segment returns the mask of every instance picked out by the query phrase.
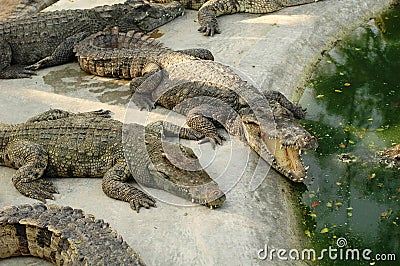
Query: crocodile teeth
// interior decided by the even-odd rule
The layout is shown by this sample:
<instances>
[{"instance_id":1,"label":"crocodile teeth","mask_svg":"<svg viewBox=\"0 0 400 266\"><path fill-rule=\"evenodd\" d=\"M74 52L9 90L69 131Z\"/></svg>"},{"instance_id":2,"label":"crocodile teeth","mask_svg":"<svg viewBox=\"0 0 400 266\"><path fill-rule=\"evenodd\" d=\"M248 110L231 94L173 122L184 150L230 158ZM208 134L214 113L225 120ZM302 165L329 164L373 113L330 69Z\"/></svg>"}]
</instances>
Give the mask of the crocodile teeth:
<instances>
[{"instance_id":1,"label":"crocodile teeth","mask_svg":"<svg viewBox=\"0 0 400 266\"><path fill-rule=\"evenodd\" d=\"M192 198L191 200L193 204L195 202L196 201Z\"/></svg>"},{"instance_id":2,"label":"crocodile teeth","mask_svg":"<svg viewBox=\"0 0 400 266\"><path fill-rule=\"evenodd\" d=\"M308 165L306 166L305 167L306 172L308 170L310 166Z\"/></svg>"},{"instance_id":3,"label":"crocodile teeth","mask_svg":"<svg viewBox=\"0 0 400 266\"><path fill-rule=\"evenodd\" d=\"M213 206L210 206L211 211L213 208Z\"/></svg>"},{"instance_id":4,"label":"crocodile teeth","mask_svg":"<svg viewBox=\"0 0 400 266\"><path fill-rule=\"evenodd\" d=\"M299 149L299 155L301 155L302 151L303 150Z\"/></svg>"}]
</instances>

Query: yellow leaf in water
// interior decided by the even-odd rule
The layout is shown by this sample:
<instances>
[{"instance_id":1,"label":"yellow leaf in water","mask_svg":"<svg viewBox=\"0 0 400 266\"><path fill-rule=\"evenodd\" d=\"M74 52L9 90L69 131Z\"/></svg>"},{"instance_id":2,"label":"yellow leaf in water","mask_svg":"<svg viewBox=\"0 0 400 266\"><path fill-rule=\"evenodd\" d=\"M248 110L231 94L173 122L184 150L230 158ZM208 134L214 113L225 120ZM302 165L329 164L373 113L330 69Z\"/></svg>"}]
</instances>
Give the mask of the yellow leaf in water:
<instances>
[{"instance_id":1,"label":"yellow leaf in water","mask_svg":"<svg viewBox=\"0 0 400 266\"><path fill-rule=\"evenodd\" d=\"M309 214L310 217L316 218L318 216L314 213Z\"/></svg>"},{"instance_id":2,"label":"yellow leaf in water","mask_svg":"<svg viewBox=\"0 0 400 266\"><path fill-rule=\"evenodd\" d=\"M351 84L347 82L343 84L345 85L343 86L347 87L351 86Z\"/></svg>"},{"instance_id":3,"label":"yellow leaf in water","mask_svg":"<svg viewBox=\"0 0 400 266\"><path fill-rule=\"evenodd\" d=\"M345 144L341 143L339 145L340 148L345 148L347 146Z\"/></svg>"},{"instance_id":4,"label":"yellow leaf in water","mask_svg":"<svg viewBox=\"0 0 400 266\"><path fill-rule=\"evenodd\" d=\"M368 121L373 121L375 119L371 118L368 118Z\"/></svg>"},{"instance_id":5,"label":"yellow leaf in water","mask_svg":"<svg viewBox=\"0 0 400 266\"><path fill-rule=\"evenodd\" d=\"M335 92L340 93L343 91L336 89L335 88Z\"/></svg>"},{"instance_id":6,"label":"yellow leaf in water","mask_svg":"<svg viewBox=\"0 0 400 266\"><path fill-rule=\"evenodd\" d=\"M311 234L309 230L305 230L305 234L306 236L311 237Z\"/></svg>"},{"instance_id":7,"label":"yellow leaf in water","mask_svg":"<svg viewBox=\"0 0 400 266\"><path fill-rule=\"evenodd\" d=\"M344 72L339 72L339 75L344 76L345 75Z\"/></svg>"},{"instance_id":8,"label":"yellow leaf in water","mask_svg":"<svg viewBox=\"0 0 400 266\"><path fill-rule=\"evenodd\" d=\"M342 183L340 182L336 182L336 185L340 186Z\"/></svg>"},{"instance_id":9,"label":"yellow leaf in water","mask_svg":"<svg viewBox=\"0 0 400 266\"><path fill-rule=\"evenodd\" d=\"M341 202L336 202L335 205L339 207L343 205L343 203Z\"/></svg>"},{"instance_id":10,"label":"yellow leaf in water","mask_svg":"<svg viewBox=\"0 0 400 266\"><path fill-rule=\"evenodd\" d=\"M332 61L330 60L325 61L328 63L332 63Z\"/></svg>"},{"instance_id":11,"label":"yellow leaf in water","mask_svg":"<svg viewBox=\"0 0 400 266\"><path fill-rule=\"evenodd\" d=\"M333 206L331 202L327 202L326 205L329 209L330 208Z\"/></svg>"},{"instance_id":12,"label":"yellow leaf in water","mask_svg":"<svg viewBox=\"0 0 400 266\"><path fill-rule=\"evenodd\" d=\"M351 144L355 144L356 143L352 140L347 141Z\"/></svg>"},{"instance_id":13,"label":"yellow leaf in water","mask_svg":"<svg viewBox=\"0 0 400 266\"><path fill-rule=\"evenodd\" d=\"M350 212L349 212L346 214L350 217L352 217L352 213Z\"/></svg>"},{"instance_id":14,"label":"yellow leaf in water","mask_svg":"<svg viewBox=\"0 0 400 266\"><path fill-rule=\"evenodd\" d=\"M322 234L329 232L329 229L328 228L324 228L319 232Z\"/></svg>"},{"instance_id":15,"label":"yellow leaf in water","mask_svg":"<svg viewBox=\"0 0 400 266\"><path fill-rule=\"evenodd\" d=\"M323 98L325 96L323 95L319 94L321 95L317 95L316 98L319 99Z\"/></svg>"},{"instance_id":16,"label":"yellow leaf in water","mask_svg":"<svg viewBox=\"0 0 400 266\"><path fill-rule=\"evenodd\" d=\"M356 47L355 50L357 51L361 50L361 49Z\"/></svg>"}]
</instances>

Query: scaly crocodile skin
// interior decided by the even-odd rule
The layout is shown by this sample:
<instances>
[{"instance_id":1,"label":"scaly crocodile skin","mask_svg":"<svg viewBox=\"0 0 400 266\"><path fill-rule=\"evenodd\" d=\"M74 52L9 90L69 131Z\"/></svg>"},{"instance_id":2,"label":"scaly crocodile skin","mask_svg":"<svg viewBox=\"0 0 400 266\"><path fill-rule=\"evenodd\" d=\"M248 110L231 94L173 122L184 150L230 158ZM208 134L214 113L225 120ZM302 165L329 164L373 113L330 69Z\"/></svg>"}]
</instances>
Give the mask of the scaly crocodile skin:
<instances>
[{"instance_id":1,"label":"scaly crocodile skin","mask_svg":"<svg viewBox=\"0 0 400 266\"><path fill-rule=\"evenodd\" d=\"M43 201L47 199L54 199L53 193L57 193L55 186L44 177L94 177L103 178L102 187L105 194L112 198L129 202L132 209L139 211L140 207L148 208L155 205L155 200L150 196L128 182L133 179L141 185L162 189L197 203L212 207L220 207L225 200L225 196L218 186L201 167L196 156L191 149L174 143L164 143L160 136L171 132L190 139L197 139L203 137L189 129L181 130L178 126L166 124L161 126L160 121L145 127L137 124L124 124L109 117L109 111L98 111L76 114L61 110L54 109L34 117L25 123L14 125L0 124L0 164L17 169L12 179L14 185L19 192L26 196ZM182 158L179 162L184 166L180 167L170 158ZM160 130L167 131L161 134Z\"/></svg>"},{"instance_id":2,"label":"scaly crocodile skin","mask_svg":"<svg viewBox=\"0 0 400 266\"><path fill-rule=\"evenodd\" d=\"M223 138L216 130L214 121L217 121L225 127L230 134L238 136L248 144L278 171L293 181L303 181L306 176L306 170L301 161L300 155L302 149L312 149L317 146L316 139L300 126L295 117L300 118L304 117L304 111L290 102L279 92L270 91L266 95L262 95L255 87L245 82L230 68L214 61L201 59L212 59L211 53L203 49L194 49L182 51L173 51L146 35L136 32L120 33L116 27L91 35L75 47L79 62L83 70L96 75L126 78L136 77L131 83L132 90L136 91L132 99L137 106L150 110L156 103L188 116L187 124L211 141L221 144Z\"/></svg>"},{"instance_id":3,"label":"scaly crocodile skin","mask_svg":"<svg viewBox=\"0 0 400 266\"><path fill-rule=\"evenodd\" d=\"M73 47L80 41L87 36L103 29L107 26L118 26L126 31L133 30L149 31L164 24L182 13L181 5L176 2L166 5L145 3L141 1L128 0L123 4L117 4L110 6L104 6L83 10L65 10L35 14L8 20L0 23L0 78L23 78L34 74L33 70L45 67L57 65L73 60L74 56Z\"/></svg>"},{"instance_id":4,"label":"scaly crocodile skin","mask_svg":"<svg viewBox=\"0 0 400 266\"><path fill-rule=\"evenodd\" d=\"M69 207L61 207L54 205L35 204L31 205L25 205L4 207L0 212L0 258L5 258L17 256L33 256L41 258L57 265L145 265L139 256L109 225L102 220L97 220L91 215L85 214L82 210Z\"/></svg>"},{"instance_id":5,"label":"scaly crocodile skin","mask_svg":"<svg viewBox=\"0 0 400 266\"><path fill-rule=\"evenodd\" d=\"M277 11L286 7L312 3L321 0L179 0L186 8L191 9L199 10L198 15L198 20L200 27L198 30L206 35L212 36L217 33L221 32L218 25L217 16L227 14L231 14L239 12L258 13L268 13ZM152 2L163 3L169 3L174 0L151 0Z\"/></svg>"}]
</instances>

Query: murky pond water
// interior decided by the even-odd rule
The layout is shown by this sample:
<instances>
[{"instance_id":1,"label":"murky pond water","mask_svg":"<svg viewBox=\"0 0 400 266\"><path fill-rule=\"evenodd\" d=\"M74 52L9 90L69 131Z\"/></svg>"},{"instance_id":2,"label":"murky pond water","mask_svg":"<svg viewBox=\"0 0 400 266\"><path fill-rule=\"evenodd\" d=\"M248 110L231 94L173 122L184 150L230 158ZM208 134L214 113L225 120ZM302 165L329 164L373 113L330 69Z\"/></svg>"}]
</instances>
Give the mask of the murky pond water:
<instances>
[{"instance_id":1,"label":"murky pond water","mask_svg":"<svg viewBox=\"0 0 400 266\"><path fill-rule=\"evenodd\" d=\"M400 265L400 170L386 168L376 162L375 152L400 143L400 8L397 7L354 31L325 56L314 75L300 103L303 106L308 108L308 116L305 126L319 138L319 147L316 152L305 156L306 163L310 165L307 192L303 193L305 234L311 238L316 250L328 249L323 260L315 264L341 265ZM354 162L345 163L338 160L338 155L348 153ZM362 251L369 249L373 252L365 255L373 260L378 253L376 260L364 261ZM378 259L392 260L395 253L397 261L381 263ZM329 246L338 251L332 251L332 259L329 258ZM358 251L360 261L356 260ZM348 247L354 251L348 252Z\"/></svg>"}]
</instances>

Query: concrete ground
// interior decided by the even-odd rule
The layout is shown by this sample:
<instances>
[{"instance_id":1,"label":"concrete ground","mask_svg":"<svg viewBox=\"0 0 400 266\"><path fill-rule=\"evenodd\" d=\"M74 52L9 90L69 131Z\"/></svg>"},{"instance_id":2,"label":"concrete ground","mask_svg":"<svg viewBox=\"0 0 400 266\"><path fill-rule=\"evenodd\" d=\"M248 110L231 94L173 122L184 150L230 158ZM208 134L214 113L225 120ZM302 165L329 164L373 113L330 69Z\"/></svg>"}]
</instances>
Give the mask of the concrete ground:
<instances>
[{"instance_id":1,"label":"concrete ground","mask_svg":"<svg viewBox=\"0 0 400 266\"><path fill-rule=\"evenodd\" d=\"M52 203L80 208L109 222L140 255L148 265L296 265L304 263L298 261L260 260L257 256L257 251L265 247L280 249L305 248L308 243L299 222L292 184L271 169L251 150L235 138L231 138L214 151L209 144L186 143L194 149L209 174L228 190L227 200L222 208L215 210L189 204L165 193L157 193L158 200L157 209L143 210L138 214L130 209L128 204L108 198L101 192L101 179L52 179L60 193ZM175 49L202 47L210 49L218 61L231 65L263 90L279 90L295 101L299 100L306 80L323 52L328 49L342 36L357 26L386 9L395 0L325 0L318 3L289 8L269 15L237 14L218 18L223 33L211 38L204 37L197 32L196 11L187 11L185 15L158 29L161 41ZM30 79L12 80L0 80L0 123L19 123L34 115L53 107L82 112L101 108L113 110L115 119L123 120L129 98L128 81L100 78L83 73L76 62L38 71L38 75ZM20 195L12 185L11 178L16 170L0 167L0 207L13 204L32 203L36 201ZM86 8L106 2L111 3L124 1L61 0L47 10L62 8ZM0 265L43 265L42 261L31 258L0 260ZM133 120L142 123L148 118L146 113L134 109L129 111ZM157 107L156 116L148 119L157 119L169 113ZM185 121L179 115L177 121Z\"/></svg>"}]
</instances>

